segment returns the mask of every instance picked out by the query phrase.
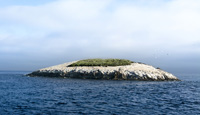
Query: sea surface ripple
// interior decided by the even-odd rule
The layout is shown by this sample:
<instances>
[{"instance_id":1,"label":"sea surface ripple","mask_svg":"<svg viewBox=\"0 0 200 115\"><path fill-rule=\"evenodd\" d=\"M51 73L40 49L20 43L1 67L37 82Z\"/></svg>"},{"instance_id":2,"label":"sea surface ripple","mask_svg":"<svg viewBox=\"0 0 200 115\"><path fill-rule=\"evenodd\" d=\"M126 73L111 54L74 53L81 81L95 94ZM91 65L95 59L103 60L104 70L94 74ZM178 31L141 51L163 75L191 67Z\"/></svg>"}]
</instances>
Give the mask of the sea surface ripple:
<instances>
[{"instance_id":1,"label":"sea surface ripple","mask_svg":"<svg viewBox=\"0 0 200 115\"><path fill-rule=\"evenodd\" d=\"M189 115L187 114L193 115L200 114L200 75L184 74L176 76L183 81L167 82L159 82L137 81L126 81L104 80L92 80L70 79L57 78L39 77L29 77L25 76L26 72L18 72L0 71L0 113L5 115L10 114L27 114L25 115L34 114L38 114L47 115L51 114L55 115L70 114L81 114L107 114L111 115L134 114L147 115L154 114L158 114Z\"/></svg>"}]
</instances>

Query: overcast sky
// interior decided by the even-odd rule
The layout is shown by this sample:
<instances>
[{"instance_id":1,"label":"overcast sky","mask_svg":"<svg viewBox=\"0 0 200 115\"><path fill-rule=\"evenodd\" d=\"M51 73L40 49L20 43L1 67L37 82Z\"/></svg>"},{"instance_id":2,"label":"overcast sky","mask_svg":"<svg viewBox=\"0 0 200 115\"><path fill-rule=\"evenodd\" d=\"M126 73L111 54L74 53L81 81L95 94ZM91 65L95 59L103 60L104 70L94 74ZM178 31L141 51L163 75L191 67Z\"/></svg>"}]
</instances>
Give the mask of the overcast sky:
<instances>
[{"instance_id":1,"label":"overcast sky","mask_svg":"<svg viewBox=\"0 0 200 115\"><path fill-rule=\"evenodd\" d=\"M89 58L120 58L129 59L133 61L147 63L173 73L200 73L200 0L0 0L0 70L34 70L70 61Z\"/></svg>"}]
</instances>

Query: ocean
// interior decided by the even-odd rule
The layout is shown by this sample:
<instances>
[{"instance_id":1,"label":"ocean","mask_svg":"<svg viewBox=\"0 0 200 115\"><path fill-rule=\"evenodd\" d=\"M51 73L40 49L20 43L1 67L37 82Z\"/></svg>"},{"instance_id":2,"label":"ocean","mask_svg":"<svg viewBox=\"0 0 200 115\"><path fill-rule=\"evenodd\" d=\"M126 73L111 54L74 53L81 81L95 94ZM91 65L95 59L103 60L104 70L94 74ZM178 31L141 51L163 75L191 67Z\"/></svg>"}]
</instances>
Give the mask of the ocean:
<instances>
[{"instance_id":1,"label":"ocean","mask_svg":"<svg viewBox=\"0 0 200 115\"><path fill-rule=\"evenodd\" d=\"M159 114L180 115L195 115L200 114L200 74L177 74L176 76L183 81L164 82L132 81L101 80L71 79L56 78L42 77L28 77L24 75L30 72L10 71L0 71L0 114L3 115L46 115L62 115L69 114L76 115L89 114L93 115L97 114L112 115L125 115L129 114L142 115L155 115Z\"/></svg>"}]
</instances>

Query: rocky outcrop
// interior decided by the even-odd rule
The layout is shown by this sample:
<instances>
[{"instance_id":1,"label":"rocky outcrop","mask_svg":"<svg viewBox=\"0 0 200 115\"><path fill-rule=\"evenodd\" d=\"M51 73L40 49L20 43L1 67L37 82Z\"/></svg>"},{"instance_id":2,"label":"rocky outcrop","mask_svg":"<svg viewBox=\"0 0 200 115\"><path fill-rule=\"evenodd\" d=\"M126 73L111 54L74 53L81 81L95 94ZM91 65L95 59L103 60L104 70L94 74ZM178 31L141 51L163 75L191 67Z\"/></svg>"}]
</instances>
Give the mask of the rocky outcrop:
<instances>
[{"instance_id":1,"label":"rocky outcrop","mask_svg":"<svg viewBox=\"0 0 200 115\"><path fill-rule=\"evenodd\" d=\"M30 76L36 76L55 77L73 78L88 79L103 79L122 80L130 80L149 81L178 81L179 79L173 75L160 69L157 69L152 66L140 63L132 63L131 65L121 66L107 66L109 67L94 66L86 67L88 66L78 67L69 67L67 66L75 62L69 62L71 63L66 63L59 65L46 68L35 71L27 75Z\"/></svg>"}]
</instances>

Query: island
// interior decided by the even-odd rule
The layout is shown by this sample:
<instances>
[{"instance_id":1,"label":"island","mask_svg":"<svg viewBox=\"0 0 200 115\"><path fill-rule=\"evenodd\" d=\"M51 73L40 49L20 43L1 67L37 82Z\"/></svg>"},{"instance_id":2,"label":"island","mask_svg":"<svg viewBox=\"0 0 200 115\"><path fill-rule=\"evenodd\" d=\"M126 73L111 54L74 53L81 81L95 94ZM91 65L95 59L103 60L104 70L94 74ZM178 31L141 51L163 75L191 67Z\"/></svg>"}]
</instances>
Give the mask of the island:
<instances>
[{"instance_id":1,"label":"island","mask_svg":"<svg viewBox=\"0 0 200 115\"><path fill-rule=\"evenodd\" d=\"M113 80L125 80L146 81L179 81L179 79L172 74L162 70L160 68L156 68L150 65L138 62L134 62L129 60L121 59L84 59L86 60L82 60L70 62L58 65L45 68L34 71L31 73L27 74L27 76L36 77L36 76L53 77L71 78L86 79L94 79Z\"/></svg>"}]
</instances>

